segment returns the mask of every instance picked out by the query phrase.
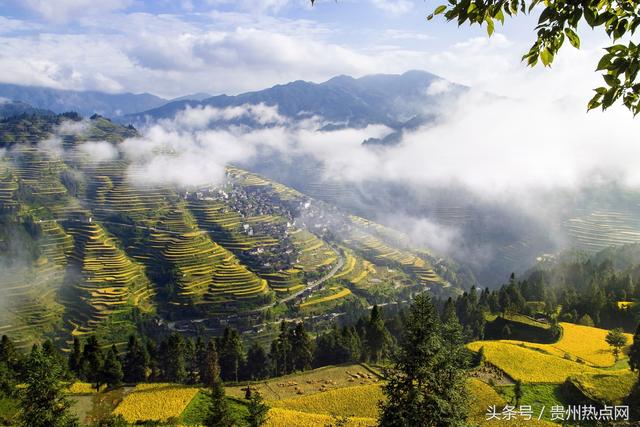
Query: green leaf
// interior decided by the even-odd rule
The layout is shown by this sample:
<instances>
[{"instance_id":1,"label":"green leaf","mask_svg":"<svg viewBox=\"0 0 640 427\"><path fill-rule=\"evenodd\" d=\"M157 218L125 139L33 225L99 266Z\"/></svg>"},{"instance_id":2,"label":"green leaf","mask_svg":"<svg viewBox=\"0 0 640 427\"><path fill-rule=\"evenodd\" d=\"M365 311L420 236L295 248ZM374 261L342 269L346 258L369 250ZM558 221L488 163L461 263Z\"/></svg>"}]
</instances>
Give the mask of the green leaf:
<instances>
[{"instance_id":1,"label":"green leaf","mask_svg":"<svg viewBox=\"0 0 640 427\"><path fill-rule=\"evenodd\" d=\"M444 12L447 8L447 6L445 5L440 5L434 10L433 15L438 15Z\"/></svg>"},{"instance_id":2,"label":"green leaf","mask_svg":"<svg viewBox=\"0 0 640 427\"><path fill-rule=\"evenodd\" d=\"M611 63L611 59L612 59L614 55L610 53L606 53L608 54L603 55L598 64L596 71L605 70L609 67Z\"/></svg>"},{"instance_id":3,"label":"green leaf","mask_svg":"<svg viewBox=\"0 0 640 427\"><path fill-rule=\"evenodd\" d=\"M505 18L502 9L499 9L497 13L494 16L494 18L501 22L501 24L505 25L504 24L504 20Z\"/></svg>"},{"instance_id":4,"label":"green leaf","mask_svg":"<svg viewBox=\"0 0 640 427\"><path fill-rule=\"evenodd\" d=\"M589 8L585 8L584 11L584 16L586 21L589 26L593 28L595 26L596 22L596 16L595 11Z\"/></svg>"},{"instance_id":5,"label":"green leaf","mask_svg":"<svg viewBox=\"0 0 640 427\"><path fill-rule=\"evenodd\" d=\"M548 66L553 62L554 54L547 48L545 48L540 54L540 58L544 66Z\"/></svg>"},{"instance_id":6,"label":"green leaf","mask_svg":"<svg viewBox=\"0 0 640 427\"><path fill-rule=\"evenodd\" d=\"M494 32L494 23L492 19L491 18L487 18L486 23L487 21L487 32L489 36L490 38Z\"/></svg>"},{"instance_id":7,"label":"green leaf","mask_svg":"<svg viewBox=\"0 0 640 427\"><path fill-rule=\"evenodd\" d=\"M577 34L570 28L565 28L565 33L568 38L570 43L574 48L579 49L580 47L580 40Z\"/></svg>"}]
</instances>

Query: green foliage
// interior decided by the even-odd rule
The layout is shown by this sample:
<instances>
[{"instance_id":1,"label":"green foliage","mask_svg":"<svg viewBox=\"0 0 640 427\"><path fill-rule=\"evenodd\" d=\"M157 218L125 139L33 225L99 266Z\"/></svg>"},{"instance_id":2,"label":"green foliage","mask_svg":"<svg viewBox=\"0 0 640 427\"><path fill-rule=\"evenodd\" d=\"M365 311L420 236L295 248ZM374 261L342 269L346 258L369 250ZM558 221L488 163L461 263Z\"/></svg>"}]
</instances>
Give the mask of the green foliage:
<instances>
[{"instance_id":1,"label":"green foliage","mask_svg":"<svg viewBox=\"0 0 640 427\"><path fill-rule=\"evenodd\" d=\"M205 427L229 427L233 426L233 422L225 396L224 387L220 378L216 378L213 383L209 398L210 400L208 414L204 422Z\"/></svg>"},{"instance_id":2,"label":"green foliage","mask_svg":"<svg viewBox=\"0 0 640 427\"><path fill-rule=\"evenodd\" d=\"M612 351L614 356L617 363L621 349L627 344L627 339L622 330L617 328L610 331L605 338L607 343L612 347Z\"/></svg>"},{"instance_id":3,"label":"green foliage","mask_svg":"<svg viewBox=\"0 0 640 427\"><path fill-rule=\"evenodd\" d=\"M111 388L114 388L122 384L123 376L124 376L121 363L116 350L115 346L113 346L108 352L103 365L102 370L102 381L106 384Z\"/></svg>"},{"instance_id":4,"label":"green foliage","mask_svg":"<svg viewBox=\"0 0 640 427\"><path fill-rule=\"evenodd\" d=\"M426 19L431 20L434 16L443 14L446 20L455 21L460 25L467 23L471 25L485 25L489 36L493 35L496 21L503 24L506 16L530 13L541 10L535 30L537 38L530 49L522 58L529 66L534 66L540 61L545 67L550 66L566 40L575 48L580 48L580 39L577 33L579 23L583 18L590 27L603 30L614 43L624 37L634 35L640 23L640 14L636 2L619 2L611 0L589 0L581 2L550 2L538 0L450 0L448 4L438 6ZM596 94L588 104L588 110L600 107L604 110L619 100L635 115L640 111L640 83L636 81L640 68L640 47L630 40L628 43L618 43L606 48L606 52L599 61L596 71L603 71L604 86L595 89Z\"/></svg>"},{"instance_id":5,"label":"green foliage","mask_svg":"<svg viewBox=\"0 0 640 427\"><path fill-rule=\"evenodd\" d=\"M633 343L629 352L629 364L633 372L638 371L640 376L640 323L634 335Z\"/></svg>"},{"instance_id":6,"label":"green foliage","mask_svg":"<svg viewBox=\"0 0 640 427\"><path fill-rule=\"evenodd\" d=\"M142 382L146 380L147 376L147 370L150 362L148 353L145 347L139 343L135 336L131 335L129 338L128 344L123 366L124 379L126 382L133 383Z\"/></svg>"},{"instance_id":7,"label":"green foliage","mask_svg":"<svg viewBox=\"0 0 640 427\"><path fill-rule=\"evenodd\" d=\"M20 392L20 425L27 427L68 427L78 425L77 420L70 415L71 402L65 397L62 380L63 370L54 358L45 354L39 347L35 346L26 362L25 371L25 378L26 388Z\"/></svg>"},{"instance_id":8,"label":"green foliage","mask_svg":"<svg viewBox=\"0 0 640 427\"><path fill-rule=\"evenodd\" d=\"M381 310L376 304L372 309L370 318L366 328L366 342L367 358L373 362L376 363L382 359L389 349L391 344L391 338L382 318Z\"/></svg>"},{"instance_id":9,"label":"green foliage","mask_svg":"<svg viewBox=\"0 0 640 427\"><path fill-rule=\"evenodd\" d=\"M405 323L404 335L399 348L393 359L393 367L387 370L386 374L388 382L383 388L388 401L381 403L380 426L435 426L439 425L458 426L466 425L467 405L465 394L465 369L467 365L467 359L462 340L462 329L454 315L444 320L444 324L440 320L429 296L421 294L414 300Z\"/></svg>"},{"instance_id":10,"label":"green foliage","mask_svg":"<svg viewBox=\"0 0 640 427\"><path fill-rule=\"evenodd\" d=\"M258 427L262 426L266 423L268 416L269 407L264 402L264 400L258 391L255 391L251 393L248 406L249 413L246 419L249 427Z\"/></svg>"},{"instance_id":11,"label":"green foliage","mask_svg":"<svg viewBox=\"0 0 640 427\"><path fill-rule=\"evenodd\" d=\"M515 384L514 389L515 406L519 408L523 395L522 382L521 380L517 380Z\"/></svg>"}]
</instances>

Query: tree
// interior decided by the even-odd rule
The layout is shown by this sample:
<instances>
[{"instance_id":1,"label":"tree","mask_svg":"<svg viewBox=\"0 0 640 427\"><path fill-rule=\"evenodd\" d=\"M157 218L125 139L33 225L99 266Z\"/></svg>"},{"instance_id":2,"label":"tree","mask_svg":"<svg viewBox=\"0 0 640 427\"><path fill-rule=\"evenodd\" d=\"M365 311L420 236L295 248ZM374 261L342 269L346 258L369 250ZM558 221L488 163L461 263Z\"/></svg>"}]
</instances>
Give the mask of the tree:
<instances>
[{"instance_id":1,"label":"tree","mask_svg":"<svg viewBox=\"0 0 640 427\"><path fill-rule=\"evenodd\" d=\"M619 356L621 349L627 344L627 339L622 330L622 329L617 328L610 331L607 335L605 339L608 344L612 347L612 352L617 363Z\"/></svg>"},{"instance_id":2,"label":"tree","mask_svg":"<svg viewBox=\"0 0 640 427\"><path fill-rule=\"evenodd\" d=\"M257 343L254 342L248 350L247 359L247 367L249 378L253 380L263 379L267 377L268 373L268 357L264 348Z\"/></svg>"},{"instance_id":3,"label":"tree","mask_svg":"<svg viewBox=\"0 0 640 427\"><path fill-rule=\"evenodd\" d=\"M242 365L244 353L241 340L237 330L229 328L225 328L222 339L217 347L219 350L219 358L221 370L221 376L225 381L229 381L233 380L237 382L239 379L239 370Z\"/></svg>"},{"instance_id":4,"label":"tree","mask_svg":"<svg viewBox=\"0 0 640 427\"><path fill-rule=\"evenodd\" d=\"M461 356L463 352L457 336L450 340L442 331L443 325L428 295L421 294L416 297L405 322L403 336L399 348L393 356L393 366L386 371L387 383L383 388L387 401L380 404L381 409L380 426L462 426L466 424L465 377L464 368L467 362ZM455 317L444 322L449 333L455 329L461 331L460 325L455 326Z\"/></svg>"},{"instance_id":5,"label":"tree","mask_svg":"<svg viewBox=\"0 0 640 427\"><path fill-rule=\"evenodd\" d=\"M291 345L291 361L292 371L303 371L311 368L314 353L313 342L307 332L305 331L303 323L298 323L292 331L290 339Z\"/></svg>"},{"instance_id":6,"label":"tree","mask_svg":"<svg viewBox=\"0 0 640 427\"><path fill-rule=\"evenodd\" d=\"M68 362L68 367L69 371L79 378L81 376L82 360L82 346L79 338L74 336L73 342L73 346L72 350L69 355Z\"/></svg>"},{"instance_id":7,"label":"tree","mask_svg":"<svg viewBox=\"0 0 640 427\"><path fill-rule=\"evenodd\" d=\"M369 321L366 328L366 336L365 340L368 359L375 363L379 361L383 356L387 349L390 341L390 336L384 324L380 308L376 304L372 309Z\"/></svg>"},{"instance_id":8,"label":"tree","mask_svg":"<svg viewBox=\"0 0 640 427\"><path fill-rule=\"evenodd\" d=\"M265 404L262 397L258 391L253 391L249 399L248 408L249 413L246 418L247 424L251 427L258 427L262 426L266 423L268 416L269 406Z\"/></svg>"},{"instance_id":9,"label":"tree","mask_svg":"<svg viewBox=\"0 0 640 427\"><path fill-rule=\"evenodd\" d=\"M162 363L161 369L166 380L179 383L184 382L187 376L185 356L185 345L183 337L179 334L173 332L167 339L161 343L160 352Z\"/></svg>"},{"instance_id":10,"label":"tree","mask_svg":"<svg viewBox=\"0 0 640 427\"><path fill-rule=\"evenodd\" d=\"M225 397L224 387L220 378L216 377L213 382L209 398L210 399L207 417L204 422L205 427L230 427L234 425Z\"/></svg>"},{"instance_id":11,"label":"tree","mask_svg":"<svg viewBox=\"0 0 640 427\"><path fill-rule=\"evenodd\" d=\"M117 352L115 345L112 345L111 349L108 351L102 367L102 380L109 388L114 388L122 384L122 381L124 376L121 363L119 358Z\"/></svg>"},{"instance_id":12,"label":"tree","mask_svg":"<svg viewBox=\"0 0 640 427\"><path fill-rule=\"evenodd\" d=\"M515 383L514 389L515 405L517 408L520 404L521 400L523 396L522 381L518 379Z\"/></svg>"},{"instance_id":13,"label":"tree","mask_svg":"<svg viewBox=\"0 0 640 427\"><path fill-rule=\"evenodd\" d=\"M149 367L150 359L149 355L145 346L141 345L135 336L131 335L129 339L123 365L124 381L131 383L136 383L145 381L147 377L147 371Z\"/></svg>"},{"instance_id":14,"label":"tree","mask_svg":"<svg viewBox=\"0 0 640 427\"><path fill-rule=\"evenodd\" d=\"M65 397L63 381L63 368L50 356L46 355L37 345L32 351L26 362L25 371L25 387L20 394L20 406L21 410L20 417L21 425L28 427L63 427L78 426L77 420L70 413L71 402Z\"/></svg>"},{"instance_id":15,"label":"tree","mask_svg":"<svg viewBox=\"0 0 640 427\"><path fill-rule=\"evenodd\" d=\"M540 0L450 0L447 4L439 5L427 19L431 20L435 15L443 14L447 21L457 21L459 26L466 22L472 25L486 25L489 36L494 32L496 20L503 23L506 16L512 16L540 11L537 28L537 38L531 48L522 58L530 66L534 66L540 61L545 66L550 66L566 39L575 48L580 48L580 39L577 33L579 24L583 18L592 29L597 28L603 30L615 44L606 48L606 52L601 58L597 66L597 71L602 71L605 85L596 89L595 94L588 104L588 110L600 107L604 110L619 101L635 115L640 111L640 84L637 79L640 69L640 46L630 41L620 43L620 39L634 34L640 24L640 10L635 2L622 2L611 0L589 0L578 2L544 2Z\"/></svg>"},{"instance_id":16,"label":"tree","mask_svg":"<svg viewBox=\"0 0 640 427\"><path fill-rule=\"evenodd\" d=\"M213 387L215 379L220 376L220 369L217 350L216 351L216 346L214 341L208 341L205 355L200 368L200 376L201 382L209 387Z\"/></svg>"},{"instance_id":17,"label":"tree","mask_svg":"<svg viewBox=\"0 0 640 427\"><path fill-rule=\"evenodd\" d=\"M629 352L629 364L633 372L637 370L640 376L640 324L639 324L633 338L633 343Z\"/></svg>"},{"instance_id":18,"label":"tree","mask_svg":"<svg viewBox=\"0 0 640 427\"><path fill-rule=\"evenodd\" d=\"M82 374L85 379L95 384L96 390L99 390L100 386L103 385L101 376L103 360L104 358L98 342L96 336L90 336L84 346L82 358Z\"/></svg>"}]
</instances>

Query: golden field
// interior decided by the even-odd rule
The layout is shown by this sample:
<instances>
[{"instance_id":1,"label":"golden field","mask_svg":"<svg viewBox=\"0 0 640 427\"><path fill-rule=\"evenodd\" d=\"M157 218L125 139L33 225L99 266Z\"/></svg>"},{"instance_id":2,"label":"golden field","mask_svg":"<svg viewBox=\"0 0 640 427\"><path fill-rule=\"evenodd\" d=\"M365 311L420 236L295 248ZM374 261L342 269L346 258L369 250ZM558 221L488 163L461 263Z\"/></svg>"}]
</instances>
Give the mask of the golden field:
<instances>
[{"instance_id":1,"label":"golden field","mask_svg":"<svg viewBox=\"0 0 640 427\"><path fill-rule=\"evenodd\" d=\"M497 341L477 341L467 345L471 350L477 351L484 346L486 360L505 372L514 379L518 379L530 383L561 383L569 376L581 374L601 374L603 370L568 360L558 356L545 353L541 351L522 347L513 343Z\"/></svg>"},{"instance_id":2,"label":"golden field","mask_svg":"<svg viewBox=\"0 0 640 427\"><path fill-rule=\"evenodd\" d=\"M533 419L528 421L523 419L506 421L507 420L486 420L487 409L494 404L499 412L507 403L491 386L477 379L471 378L468 383L468 393L470 401L469 420L473 425L486 426L551 426L558 425L544 421L540 421Z\"/></svg>"},{"instance_id":3,"label":"golden field","mask_svg":"<svg viewBox=\"0 0 640 427\"><path fill-rule=\"evenodd\" d=\"M327 415L315 414L279 408L272 408L269 412L266 427L325 427L332 424L334 420L331 416ZM376 419L370 418L350 418L346 426L353 427L372 427L377 425Z\"/></svg>"},{"instance_id":4,"label":"golden field","mask_svg":"<svg viewBox=\"0 0 640 427\"><path fill-rule=\"evenodd\" d=\"M270 401L269 404L274 407L312 413L331 415L337 414L345 416L354 417L374 418L378 416L378 402L384 398L380 385L373 385L354 386L341 388L311 395L274 401Z\"/></svg>"},{"instance_id":5,"label":"golden field","mask_svg":"<svg viewBox=\"0 0 640 427\"><path fill-rule=\"evenodd\" d=\"M609 367L615 364L615 360L611 348L605 341L605 337L609 331L604 329L579 325L571 323L562 322L560 325L563 331L561 339L557 343L551 344L542 344L527 342L508 340L502 340L501 342L527 346L526 347L539 349L556 356L563 357L567 354L571 356L572 360L579 360L595 367ZM623 352L631 345L633 338L631 334L626 334L628 345Z\"/></svg>"},{"instance_id":6,"label":"golden field","mask_svg":"<svg viewBox=\"0 0 640 427\"><path fill-rule=\"evenodd\" d=\"M183 386L172 384L141 384L137 386L134 391L127 395L121 403L116 408L113 413L116 415L121 415L129 422L133 422L141 420L163 421L175 417L179 417L190 402L198 392L199 388Z\"/></svg>"}]
</instances>

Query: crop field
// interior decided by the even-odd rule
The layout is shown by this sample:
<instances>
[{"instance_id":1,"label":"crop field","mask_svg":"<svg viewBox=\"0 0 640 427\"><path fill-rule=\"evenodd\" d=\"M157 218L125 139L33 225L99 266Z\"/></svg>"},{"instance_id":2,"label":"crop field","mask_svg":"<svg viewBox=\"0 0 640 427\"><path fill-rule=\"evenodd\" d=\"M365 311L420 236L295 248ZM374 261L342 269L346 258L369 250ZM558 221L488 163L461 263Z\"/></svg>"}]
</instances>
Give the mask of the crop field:
<instances>
[{"instance_id":1,"label":"crop field","mask_svg":"<svg viewBox=\"0 0 640 427\"><path fill-rule=\"evenodd\" d=\"M637 213L612 211L592 211L580 217L569 218L564 225L568 232L575 246L588 252L593 253L611 246L635 243L640 242L640 229L637 222Z\"/></svg>"},{"instance_id":2,"label":"crop field","mask_svg":"<svg viewBox=\"0 0 640 427\"><path fill-rule=\"evenodd\" d=\"M309 308L309 307L325 303L332 302L336 301L351 295L351 291L347 288L342 287L338 286L331 286L327 288L313 293L311 298L300 304L300 308Z\"/></svg>"},{"instance_id":3,"label":"crop field","mask_svg":"<svg viewBox=\"0 0 640 427\"><path fill-rule=\"evenodd\" d=\"M315 393L322 393L346 387L371 385L379 383L379 377L361 365L356 364L352 365L330 366L274 379L252 384L266 400L272 401L311 395ZM226 387L227 395L240 398L245 396L244 386Z\"/></svg>"},{"instance_id":4,"label":"crop field","mask_svg":"<svg viewBox=\"0 0 640 427\"><path fill-rule=\"evenodd\" d=\"M316 414L291 410L279 408L272 408L269 412L266 427L326 427L335 422L335 418L328 415ZM349 418L348 422L345 426L352 427L372 427L377 425L376 419L370 418Z\"/></svg>"},{"instance_id":5,"label":"crop field","mask_svg":"<svg viewBox=\"0 0 640 427\"><path fill-rule=\"evenodd\" d=\"M571 356L572 360L580 361L596 367L609 367L615 364L615 360L610 347L606 342L605 338L608 332L607 330L564 322L560 324L563 330L562 338L557 343L549 344L540 344L516 341L504 341L516 344L521 344L528 347L539 349L559 357ZM632 334L624 334L627 338L628 346L632 343Z\"/></svg>"},{"instance_id":6,"label":"crop field","mask_svg":"<svg viewBox=\"0 0 640 427\"><path fill-rule=\"evenodd\" d=\"M623 371L616 371L609 373L604 373L593 375L582 374L571 377L571 382L575 385L588 397L596 401L601 401L613 405L620 405L629 394L637 380L637 375L627 370Z\"/></svg>"},{"instance_id":7,"label":"crop field","mask_svg":"<svg viewBox=\"0 0 640 427\"><path fill-rule=\"evenodd\" d=\"M298 260L297 267L302 269L307 272L315 271L323 267L329 267L337 261L337 255L326 243L313 234L305 230L298 229L291 233L292 240L295 247L300 253Z\"/></svg>"},{"instance_id":8,"label":"crop field","mask_svg":"<svg viewBox=\"0 0 640 427\"><path fill-rule=\"evenodd\" d=\"M114 414L121 415L129 422L135 422L139 420L164 421L170 418L176 418L180 416L199 390L198 388L168 384L142 384L137 386L133 392L129 393L119 405L114 409Z\"/></svg>"},{"instance_id":9,"label":"crop field","mask_svg":"<svg viewBox=\"0 0 640 427\"><path fill-rule=\"evenodd\" d=\"M561 383L569 376L583 374L597 374L607 372L600 369L565 359L557 355L553 355L540 350L529 348L512 343L496 341L477 341L467 345L471 350L478 351L480 347L484 347L485 354L488 361L509 375L512 379L518 379L528 383Z\"/></svg>"},{"instance_id":10,"label":"crop field","mask_svg":"<svg viewBox=\"0 0 640 427\"><path fill-rule=\"evenodd\" d=\"M491 406L496 406L497 411L501 411L508 402L501 396L489 385L477 379L470 379L467 386L469 391L470 405L469 420L474 423L480 426L551 426L558 425L541 420L541 421L533 419L528 421L524 420L493 420L487 421L486 417L487 409Z\"/></svg>"},{"instance_id":11,"label":"crop field","mask_svg":"<svg viewBox=\"0 0 640 427\"><path fill-rule=\"evenodd\" d=\"M383 398L383 393L379 385L375 384L367 385L346 387L306 396L286 399L270 402L273 407L320 414L331 415L338 415L352 417L377 418L379 410L378 404Z\"/></svg>"}]
</instances>

